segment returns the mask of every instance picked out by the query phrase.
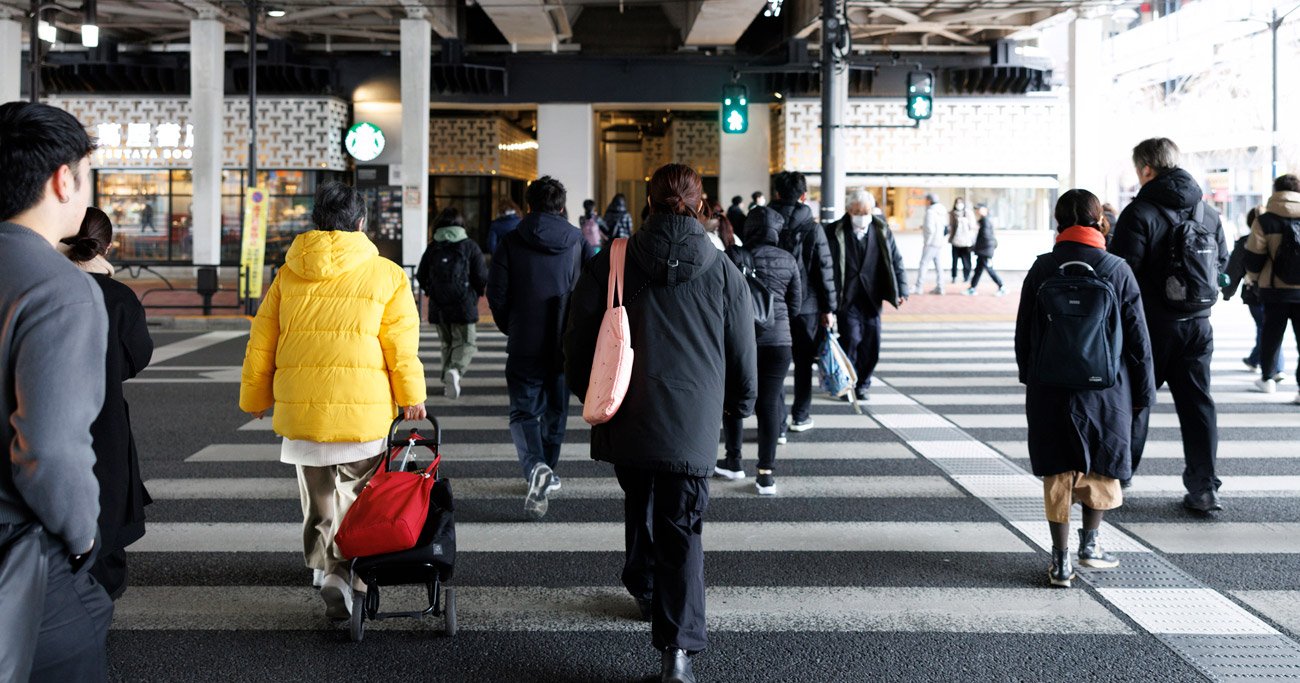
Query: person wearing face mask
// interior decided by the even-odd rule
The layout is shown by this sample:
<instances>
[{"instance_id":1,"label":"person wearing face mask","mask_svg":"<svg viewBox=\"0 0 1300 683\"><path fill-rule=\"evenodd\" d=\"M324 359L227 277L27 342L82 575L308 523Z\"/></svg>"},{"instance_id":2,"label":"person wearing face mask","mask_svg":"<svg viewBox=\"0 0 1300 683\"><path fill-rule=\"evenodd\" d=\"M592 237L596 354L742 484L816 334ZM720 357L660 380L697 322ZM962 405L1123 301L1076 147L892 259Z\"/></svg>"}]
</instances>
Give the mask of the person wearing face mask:
<instances>
[{"instance_id":1,"label":"person wearing face mask","mask_svg":"<svg viewBox=\"0 0 1300 683\"><path fill-rule=\"evenodd\" d=\"M879 358L881 339L881 310L885 301L898 308L909 298L904 262L885 219L873 214L875 197L863 189L850 194L846 216L825 228L832 258L835 283L840 295L837 316L840 343L856 370L858 381L855 393L858 401L867 401L871 378Z\"/></svg>"},{"instance_id":2,"label":"person wearing face mask","mask_svg":"<svg viewBox=\"0 0 1300 683\"><path fill-rule=\"evenodd\" d=\"M953 208L950 213L948 237L952 251L951 282L956 284L959 263L962 271L962 282L969 282L972 274L972 249L975 243L978 232L978 227L976 219L967 206L964 198L960 197L954 200Z\"/></svg>"}]
</instances>

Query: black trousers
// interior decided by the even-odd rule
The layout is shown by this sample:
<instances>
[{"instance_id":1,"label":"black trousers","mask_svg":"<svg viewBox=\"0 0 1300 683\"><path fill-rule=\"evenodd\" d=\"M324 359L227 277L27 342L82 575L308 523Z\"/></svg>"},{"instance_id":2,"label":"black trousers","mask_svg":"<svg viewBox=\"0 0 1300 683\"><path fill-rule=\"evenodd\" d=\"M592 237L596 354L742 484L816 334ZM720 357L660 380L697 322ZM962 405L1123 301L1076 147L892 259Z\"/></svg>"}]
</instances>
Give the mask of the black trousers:
<instances>
[{"instance_id":1,"label":"black trousers","mask_svg":"<svg viewBox=\"0 0 1300 683\"><path fill-rule=\"evenodd\" d=\"M964 247L952 246L952 258L951 277L954 282L957 277L959 262L961 266L963 282L968 282L971 277L972 269L971 254L972 252L971 247Z\"/></svg>"},{"instance_id":2,"label":"black trousers","mask_svg":"<svg viewBox=\"0 0 1300 683\"><path fill-rule=\"evenodd\" d=\"M787 416L783 388L785 378L788 374L792 359L792 348L787 346L759 346L758 351L758 397L755 410L758 420L758 468L763 469L772 469L776 454L778 437ZM740 458L742 454L743 436L743 418L724 417L726 456Z\"/></svg>"},{"instance_id":3,"label":"black trousers","mask_svg":"<svg viewBox=\"0 0 1300 683\"><path fill-rule=\"evenodd\" d=\"M1260 340L1260 366L1265 380L1277 373L1269 371L1281 368L1280 354L1288 320L1297 338L1297 350L1300 355L1300 303L1265 303L1262 329ZM1300 362L1295 377L1300 378Z\"/></svg>"},{"instance_id":4,"label":"black trousers","mask_svg":"<svg viewBox=\"0 0 1300 683\"><path fill-rule=\"evenodd\" d=\"M1192 493L1218 489L1222 482L1216 475L1218 435L1216 407L1210 392L1210 365L1213 352L1213 333L1208 317L1179 321L1148 321L1151 336L1156 387L1169 385L1179 420L1185 460L1183 479L1186 489ZM1144 409L1134 416L1132 439L1132 460L1134 473L1138 469L1149 431L1150 409Z\"/></svg>"},{"instance_id":5,"label":"black trousers","mask_svg":"<svg viewBox=\"0 0 1300 683\"><path fill-rule=\"evenodd\" d=\"M991 262L992 256L977 255L977 263L970 284L972 289L977 288L980 280L983 273L987 272L989 276L999 288L1004 286L1003 281L999 275L994 269Z\"/></svg>"},{"instance_id":6,"label":"black trousers","mask_svg":"<svg viewBox=\"0 0 1300 683\"><path fill-rule=\"evenodd\" d=\"M853 365L858 377L857 388L870 388L872 376L878 363L881 346L881 312L871 302L860 299L842 307L838 320L839 330L839 342Z\"/></svg>"},{"instance_id":7,"label":"black trousers","mask_svg":"<svg viewBox=\"0 0 1300 683\"><path fill-rule=\"evenodd\" d=\"M812 397L813 366L817 353L822 329L817 315L800 315L791 319L792 348L794 371L794 397L791 410L792 421L801 422L809 419Z\"/></svg>"},{"instance_id":8,"label":"black trousers","mask_svg":"<svg viewBox=\"0 0 1300 683\"><path fill-rule=\"evenodd\" d=\"M623 584L636 599L650 599L652 606L652 645L659 650L674 648L693 653L706 649L704 558L702 539L703 517L708 505L709 478L621 467L616 467L616 477L625 494L625 563L622 575Z\"/></svg>"}]
</instances>

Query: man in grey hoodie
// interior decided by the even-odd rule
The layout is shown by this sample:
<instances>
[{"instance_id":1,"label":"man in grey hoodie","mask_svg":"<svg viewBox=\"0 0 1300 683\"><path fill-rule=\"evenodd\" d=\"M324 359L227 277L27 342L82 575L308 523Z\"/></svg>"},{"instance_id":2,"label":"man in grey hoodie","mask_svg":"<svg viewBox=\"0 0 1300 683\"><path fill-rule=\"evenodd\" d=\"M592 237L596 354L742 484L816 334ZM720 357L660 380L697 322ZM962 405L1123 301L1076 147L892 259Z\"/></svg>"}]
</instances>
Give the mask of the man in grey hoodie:
<instances>
[{"instance_id":1,"label":"man in grey hoodie","mask_svg":"<svg viewBox=\"0 0 1300 683\"><path fill-rule=\"evenodd\" d=\"M90 427L103 405L108 320L99 287L53 247L62 239L76 234L87 209L91 187L89 156L95 146L79 122L65 111L44 105L13 102L0 106L0 242L0 437L9 449L10 467L0 468L0 595L4 595L4 609L0 611L0 670L22 681L99 681L107 678L105 642L113 605L102 587L88 574L96 539L99 494Z\"/></svg>"}]
</instances>

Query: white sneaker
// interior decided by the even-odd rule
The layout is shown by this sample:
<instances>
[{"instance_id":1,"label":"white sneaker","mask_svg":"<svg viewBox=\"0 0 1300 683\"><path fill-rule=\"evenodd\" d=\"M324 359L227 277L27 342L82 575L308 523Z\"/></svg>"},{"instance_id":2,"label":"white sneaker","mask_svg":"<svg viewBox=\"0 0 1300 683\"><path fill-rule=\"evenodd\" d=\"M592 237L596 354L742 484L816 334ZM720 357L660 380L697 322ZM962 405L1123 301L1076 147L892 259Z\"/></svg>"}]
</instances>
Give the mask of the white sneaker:
<instances>
[{"instance_id":1,"label":"white sneaker","mask_svg":"<svg viewBox=\"0 0 1300 683\"><path fill-rule=\"evenodd\" d=\"M801 422L794 421L792 420L788 427L790 432L800 433L808 431L813 429L815 425L813 419L809 418Z\"/></svg>"},{"instance_id":2,"label":"white sneaker","mask_svg":"<svg viewBox=\"0 0 1300 683\"><path fill-rule=\"evenodd\" d=\"M551 483L547 486L546 491L547 495L555 492L560 490L562 485L560 479L557 475L553 474L552 476Z\"/></svg>"},{"instance_id":3,"label":"white sneaker","mask_svg":"<svg viewBox=\"0 0 1300 683\"><path fill-rule=\"evenodd\" d=\"M461 375L459 370L452 369L447 372L447 381L444 390L444 395L453 400L458 399L461 393Z\"/></svg>"},{"instance_id":4,"label":"white sneaker","mask_svg":"<svg viewBox=\"0 0 1300 683\"><path fill-rule=\"evenodd\" d=\"M325 576L321 587L320 594L326 605L326 616L331 619L338 620L351 618L352 596L352 591L346 580L335 574Z\"/></svg>"},{"instance_id":5,"label":"white sneaker","mask_svg":"<svg viewBox=\"0 0 1300 683\"><path fill-rule=\"evenodd\" d=\"M1267 394L1273 394L1276 390L1276 382L1272 379L1265 380L1263 379L1257 379L1254 383L1254 391Z\"/></svg>"},{"instance_id":6,"label":"white sneaker","mask_svg":"<svg viewBox=\"0 0 1300 683\"><path fill-rule=\"evenodd\" d=\"M996 297L1003 297L1008 293L1006 288L1004 286L999 288L995 294Z\"/></svg>"},{"instance_id":7,"label":"white sneaker","mask_svg":"<svg viewBox=\"0 0 1300 683\"><path fill-rule=\"evenodd\" d=\"M317 589L321 588L325 577L325 572L320 569L313 569L313 573L312 586Z\"/></svg>"},{"instance_id":8,"label":"white sneaker","mask_svg":"<svg viewBox=\"0 0 1300 683\"><path fill-rule=\"evenodd\" d=\"M524 506L526 514L533 520L539 520L544 517L548 509L548 502L547 495L554 475L550 467L544 464L538 464L532 470L529 481L529 490L526 496Z\"/></svg>"}]
</instances>

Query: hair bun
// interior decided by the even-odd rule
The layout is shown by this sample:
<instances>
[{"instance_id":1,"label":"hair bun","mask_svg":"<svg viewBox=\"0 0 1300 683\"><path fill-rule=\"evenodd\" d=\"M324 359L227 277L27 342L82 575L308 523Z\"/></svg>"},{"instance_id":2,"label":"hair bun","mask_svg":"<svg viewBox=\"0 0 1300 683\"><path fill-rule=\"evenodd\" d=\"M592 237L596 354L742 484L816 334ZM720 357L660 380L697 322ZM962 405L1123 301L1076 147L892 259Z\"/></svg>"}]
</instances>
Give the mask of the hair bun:
<instances>
[{"instance_id":1,"label":"hair bun","mask_svg":"<svg viewBox=\"0 0 1300 683\"><path fill-rule=\"evenodd\" d=\"M63 243L69 246L68 255L69 259L75 262L81 263L90 261L102 253L101 245L96 239L88 237L75 237L62 240Z\"/></svg>"}]
</instances>

